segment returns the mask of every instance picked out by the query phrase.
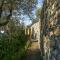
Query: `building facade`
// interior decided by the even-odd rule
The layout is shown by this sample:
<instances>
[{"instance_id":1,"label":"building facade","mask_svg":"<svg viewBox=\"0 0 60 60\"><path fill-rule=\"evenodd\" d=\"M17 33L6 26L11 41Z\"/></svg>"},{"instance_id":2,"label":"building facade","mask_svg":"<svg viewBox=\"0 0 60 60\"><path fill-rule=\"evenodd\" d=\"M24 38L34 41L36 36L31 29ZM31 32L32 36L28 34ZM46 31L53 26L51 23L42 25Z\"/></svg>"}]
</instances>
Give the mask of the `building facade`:
<instances>
[{"instance_id":1,"label":"building facade","mask_svg":"<svg viewBox=\"0 0 60 60\"><path fill-rule=\"evenodd\" d=\"M39 49L40 47L40 20L32 24L30 28L31 28L31 33L32 31L31 38L33 41L37 41L38 43Z\"/></svg>"},{"instance_id":2,"label":"building facade","mask_svg":"<svg viewBox=\"0 0 60 60\"><path fill-rule=\"evenodd\" d=\"M36 22L35 22L26 28L25 29L25 34L29 36L30 36L30 40L34 42L38 42L39 49L40 47L40 20Z\"/></svg>"}]
</instances>

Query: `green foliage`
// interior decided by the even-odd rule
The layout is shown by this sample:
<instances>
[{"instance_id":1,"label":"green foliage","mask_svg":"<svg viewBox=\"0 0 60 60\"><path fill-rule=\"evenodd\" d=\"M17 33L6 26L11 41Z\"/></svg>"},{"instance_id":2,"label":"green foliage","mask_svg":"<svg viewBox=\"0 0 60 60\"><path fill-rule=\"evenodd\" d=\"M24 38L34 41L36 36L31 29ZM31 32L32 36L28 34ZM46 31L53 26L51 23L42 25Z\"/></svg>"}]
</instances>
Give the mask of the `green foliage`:
<instances>
[{"instance_id":1,"label":"green foliage","mask_svg":"<svg viewBox=\"0 0 60 60\"><path fill-rule=\"evenodd\" d=\"M36 16L40 18L41 14L41 9L43 8L37 8L36 11Z\"/></svg>"},{"instance_id":2,"label":"green foliage","mask_svg":"<svg viewBox=\"0 0 60 60\"><path fill-rule=\"evenodd\" d=\"M6 29L4 29L5 33L1 34L0 32L0 60L20 60L20 59L22 55L25 51L25 46L28 39L27 40L27 36L25 36L25 34L24 27L23 29L21 25L20 27L20 22L19 24L18 20L12 20L14 19L10 20L8 24L7 23L8 31L7 31L6 25L4 28L6 28Z\"/></svg>"},{"instance_id":3,"label":"green foliage","mask_svg":"<svg viewBox=\"0 0 60 60\"><path fill-rule=\"evenodd\" d=\"M12 15L15 16L19 16L17 15L21 16L22 13L24 16L24 14L29 16L30 18L30 13L32 16L32 8L34 7L35 9L37 2L37 0L0 0L0 19L0 26L3 26L7 24L12 16ZM1 19L1 18L5 18L3 19Z\"/></svg>"},{"instance_id":4,"label":"green foliage","mask_svg":"<svg viewBox=\"0 0 60 60\"><path fill-rule=\"evenodd\" d=\"M2 35L0 38L0 60L19 60L21 56L24 52L24 48L26 44L27 40L27 36L25 36L24 31L23 29L19 29L19 32L18 30L15 32L14 32L7 36L8 35Z\"/></svg>"}]
</instances>

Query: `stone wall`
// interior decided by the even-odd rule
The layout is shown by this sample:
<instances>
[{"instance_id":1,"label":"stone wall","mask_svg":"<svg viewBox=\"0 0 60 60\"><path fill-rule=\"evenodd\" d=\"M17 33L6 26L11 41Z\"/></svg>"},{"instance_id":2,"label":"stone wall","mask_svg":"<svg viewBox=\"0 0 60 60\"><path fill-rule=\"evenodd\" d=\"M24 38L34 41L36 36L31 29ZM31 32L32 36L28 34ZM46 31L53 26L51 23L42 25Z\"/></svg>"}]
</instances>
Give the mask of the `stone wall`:
<instances>
[{"instance_id":1,"label":"stone wall","mask_svg":"<svg viewBox=\"0 0 60 60\"><path fill-rule=\"evenodd\" d=\"M46 57L43 57L47 60L60 60L60 43L59 45L60 41L60 31L59 33L60 29L60 1L59 3L60 0L44 0L43 9L42 7L41 16L41 34L42 38L41 36L41 41L43 41L43 43L41 42L43 45L42 44L42 49L40 49L44 51L41 52L44 52L44 56ZM43 25L43 23L44 23L44 24ZM43 50L43 49L44 49L45 50Z\"/></svg>"}]
</instances>

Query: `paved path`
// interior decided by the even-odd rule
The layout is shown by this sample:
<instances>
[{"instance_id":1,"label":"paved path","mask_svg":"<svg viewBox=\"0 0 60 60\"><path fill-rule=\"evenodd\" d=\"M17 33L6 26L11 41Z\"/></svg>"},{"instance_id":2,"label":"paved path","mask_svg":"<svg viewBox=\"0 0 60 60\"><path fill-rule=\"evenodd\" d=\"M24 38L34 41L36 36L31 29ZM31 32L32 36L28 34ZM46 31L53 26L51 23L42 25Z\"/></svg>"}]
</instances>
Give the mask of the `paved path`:
<instances>
[{"instance_id":1,"label":"paved path","mask_svg":"<svg viewBox=\"0 0 60 60\"><path fill-rule=\"evenodd\" d=\"M38 46L38 42L32 42L31 46L27 49L27 51L25 55L21 60L41 60L39 47Z\"/></svg>"}]
</instances>

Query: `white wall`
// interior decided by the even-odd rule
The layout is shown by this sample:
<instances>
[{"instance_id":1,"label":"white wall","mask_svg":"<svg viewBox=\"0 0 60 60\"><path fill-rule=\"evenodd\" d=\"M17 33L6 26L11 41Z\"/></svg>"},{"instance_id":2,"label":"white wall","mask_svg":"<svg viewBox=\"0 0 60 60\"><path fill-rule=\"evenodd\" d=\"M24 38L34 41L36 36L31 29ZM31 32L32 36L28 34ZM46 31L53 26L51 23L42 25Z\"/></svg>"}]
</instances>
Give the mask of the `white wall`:
<instances>
[{"instance_id":1,"label":"white wall","mask_svg":"<svg viewBox=\"0 0 60 60\"><path fill-rule=\"evenodd\" d=\"M35 23L31 26L31 32L33 27L34 29L34 33L37 34L36 39L37 41L38 39L38 44L40 48L40 22L39 21Z\"/></svg>"}]
</instances>

